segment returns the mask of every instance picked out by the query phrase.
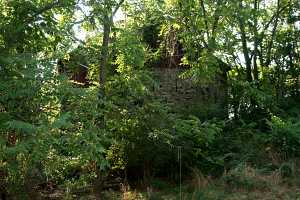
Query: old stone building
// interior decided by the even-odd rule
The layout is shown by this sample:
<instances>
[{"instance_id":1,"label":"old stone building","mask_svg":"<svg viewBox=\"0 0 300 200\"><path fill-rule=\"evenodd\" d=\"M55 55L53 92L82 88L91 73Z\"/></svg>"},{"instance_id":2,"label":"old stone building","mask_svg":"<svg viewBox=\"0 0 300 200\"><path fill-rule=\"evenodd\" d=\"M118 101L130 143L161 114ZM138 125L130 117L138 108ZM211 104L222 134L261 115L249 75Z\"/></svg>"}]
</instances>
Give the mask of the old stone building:
<instances>
[{"instance_id":1,"label":"old stone building","mask_svg":"<svg viewBox=\"0 0 300 200\"><path fill-rule=\"evenodd\" d=\"M153 73L154 77L158 83L158 87L155 89L154 93L164 101L173 105L180 108L187 109L192 109L201 106L206 108L203 109L209 109L209 107L218 107L225 112L220 115L226 114L227 110L226 106L227 96L227 90L226 77L222 74L217 74L214 80L210 83L205 85L197 84L188 78L184 79L179 76L187 69L181 66L174 66L172 67L160 67L152 68Z\"/></svg>"}]
</instances>

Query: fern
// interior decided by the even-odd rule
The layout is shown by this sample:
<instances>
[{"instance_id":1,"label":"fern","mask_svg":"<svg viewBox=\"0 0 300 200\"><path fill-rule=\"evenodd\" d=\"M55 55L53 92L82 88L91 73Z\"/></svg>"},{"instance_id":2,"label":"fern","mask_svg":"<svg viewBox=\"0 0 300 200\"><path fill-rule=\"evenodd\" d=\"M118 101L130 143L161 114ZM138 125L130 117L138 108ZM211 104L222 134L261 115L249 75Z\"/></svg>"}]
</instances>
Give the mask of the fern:
<instances>
[{"instance_id":1,"label":"fern","mask_svg":"<svg viewBox=\"0 0 300 200\"><path fill-rule=\"evenodd\" d=\"M36 129L37 130L35 126L29 123L21 121L15 120L13 120L6 123L8 129L15 131L16 131L23 134L34 135L36 133Z\"/></svg>"}]
</instances>

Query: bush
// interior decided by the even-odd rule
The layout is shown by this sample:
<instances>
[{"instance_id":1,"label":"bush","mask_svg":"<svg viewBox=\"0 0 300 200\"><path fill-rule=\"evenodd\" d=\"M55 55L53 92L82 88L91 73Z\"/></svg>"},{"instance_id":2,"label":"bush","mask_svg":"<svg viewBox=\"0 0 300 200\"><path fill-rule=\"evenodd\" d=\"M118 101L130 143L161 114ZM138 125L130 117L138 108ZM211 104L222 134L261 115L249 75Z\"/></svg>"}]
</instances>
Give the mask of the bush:
<instances>
[{"instance_id":1,"label":"bush","mask_svg":"<svg viewBox=\"0 0 300 200\"><path fill-rule=\"evenodd\" d=\"M269 126L270 126L271 130L265 137L265 141L270 144L283 155L285 159L290 158L296 157L300 155L300 119L296 120L291 118L284 120L279 117L275 116L272 116L271 121L268 122Z\"/></svg>"},{"instance_id":2,"label":"bush","mask_svg":"<svg viewBox=\"0 0 300 200\"><path fill-rule=\"evenodd\" d=\"M242 164L231 170L223 176L223 180L226 185L231 189L243 189L248 190L261 189L263 190L269 187L266 181L262 179L260 174L259 174L257 170L245 164Z\"/></svg>"}]
</instances>

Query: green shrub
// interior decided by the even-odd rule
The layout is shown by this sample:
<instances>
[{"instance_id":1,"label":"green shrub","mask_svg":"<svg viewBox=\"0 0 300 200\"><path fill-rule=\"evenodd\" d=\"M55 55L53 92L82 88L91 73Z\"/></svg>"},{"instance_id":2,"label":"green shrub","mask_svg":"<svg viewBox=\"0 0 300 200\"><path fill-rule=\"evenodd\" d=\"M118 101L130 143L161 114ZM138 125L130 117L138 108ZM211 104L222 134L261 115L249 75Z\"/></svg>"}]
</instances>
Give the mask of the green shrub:
<instances>
[{"instance_id":1,"label":"green shrub","mask_svg":"<svg viewBox=\"0 0 300 200\"><path fill-rule=\"evenodd\" d=\"M231 170L226 174L222 178L224 182L229 188L230 189L243 189L248 190L261 189L263 190L269 187L265 180L261 179L260 175L257 171L257 170L250 167L244 164L242 164L237 167L236 168Z\"/></svg>"},{"instance_id":2,"label":"green shrub","mask_svg":"<svg viewBox=\"0 0 300 200\"><path fill-rule=\"evenodd\" d=\"M266 134L265 141L273 146L275 150L278 150L285 158L289 158L296 157L300 155L300 119L296 120L291 118L286 120L282 119L281 118L276 116L272 116L271 121L268 122L269 126L270 126L271 130L267 136Z\"/></svg>"},{"instance_id":3,"label":"green shrub","mask_svg":"<svg viewBox=\"0 0 300 200\"><path fill-rule=\"evenodd\" d=\"M280 168L279 169L280 174L282 178L290 178L294 176L295 174L295 168L294 163L288 162L281 164Z\"/></svg>"},{"instance_id":4,"label":"green shrub","mask_svg":"<svg viewBox=\"0 0 300 200\"><path fill-rule=\"evenodd\" d=\"M162 180L156 179L152 179L150 183L151 185L154 189L163 190L167 190L171 188L171 185L168 183Z\"/></svg>"}]
</instances>

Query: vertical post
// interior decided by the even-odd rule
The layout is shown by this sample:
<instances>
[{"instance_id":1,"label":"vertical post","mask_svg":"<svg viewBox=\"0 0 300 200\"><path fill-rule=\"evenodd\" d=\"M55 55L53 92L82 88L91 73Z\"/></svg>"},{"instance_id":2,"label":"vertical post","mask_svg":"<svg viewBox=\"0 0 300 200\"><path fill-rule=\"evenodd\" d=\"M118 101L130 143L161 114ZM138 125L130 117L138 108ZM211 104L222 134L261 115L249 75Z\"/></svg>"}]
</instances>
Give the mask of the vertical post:
<instances>
[{"instance_id":1,"label":"vertical post","mask_svg":"<svg viewBox=\"0 0 300 200\"><path fill-rule=\"evenodd\" d=\"M179 191L180 199L181 200L182 200L182 184L181 186L182 178L182 147L180 146L178 146L178 154L179 170L179 187L180 193Z\"/></svg>"}]
</instances>

